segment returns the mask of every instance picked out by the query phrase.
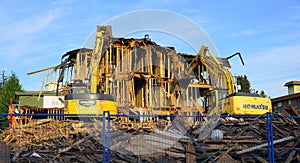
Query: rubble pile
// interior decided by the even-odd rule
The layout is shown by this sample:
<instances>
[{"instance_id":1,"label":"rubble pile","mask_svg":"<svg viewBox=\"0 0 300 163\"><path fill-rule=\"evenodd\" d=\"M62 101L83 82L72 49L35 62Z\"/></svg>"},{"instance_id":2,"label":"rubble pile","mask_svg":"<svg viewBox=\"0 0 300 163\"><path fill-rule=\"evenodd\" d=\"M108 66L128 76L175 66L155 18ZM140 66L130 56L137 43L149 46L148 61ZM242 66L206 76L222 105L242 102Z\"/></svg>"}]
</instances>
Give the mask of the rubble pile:
<instances>
[{"instance_id":1,"label":"rubble pile","mask_svg":"<svg viewBox=\"0 0 300 163\"><path fill-rule=\"evenodd\" d=\"M268 162L268 132L266 119L245 119L221 118L212 132L207 137L201 137L200 129L204 122L199 123L191 127L187 132L183 130L184 122L174 124L170 127L163 130L151 129L126 128L116 125L112 121L110 127L102 125L102 120L95 120L87 122L71 120L61 121L49 119L42 120L23 125L18 125L13 128L5 129L0 135L0 141L5 143L10 153L10 161L15 162L101 162L103 158L103 148L106 149L106 155L110 151L110 162L200 162L204 161L211 162L222 162L226 161L235 162ZM288 119L277 117L273 122L274 153L276 162L300 162L300 128L298 124ZM103 126L107 132L110 128L110 133L106 132L105 143L103 143ZM110 149L106 148L109 142Z\"/></svg>"}]
</instances>

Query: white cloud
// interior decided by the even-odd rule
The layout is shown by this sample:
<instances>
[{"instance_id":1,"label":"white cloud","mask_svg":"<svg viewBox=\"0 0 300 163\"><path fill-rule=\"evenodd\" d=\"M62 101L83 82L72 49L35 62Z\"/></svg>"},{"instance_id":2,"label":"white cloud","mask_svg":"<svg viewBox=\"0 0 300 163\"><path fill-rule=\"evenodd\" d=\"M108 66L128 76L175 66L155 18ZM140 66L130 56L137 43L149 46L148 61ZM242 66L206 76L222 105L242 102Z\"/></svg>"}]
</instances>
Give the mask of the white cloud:
<instances>
[{"instance_id":1,"label":"white cloud","mask_svg":"<svg viewBox=\"0 0 300 163\"><path fill-rule=\"evenodd\" d=\"M171 34L184 41L188 43L192 47L193 47L195 51L198 51L200 47L204 44L209 46L212 51L217 54L214 44L208 36L206 32L199 26L188 18L173 12L162 10L140 10L138 11L132 12L121 15L110 20L105 23L113 26L113 35L119 37L125 36L135 32L146 31L156 31ZM133 23L127 23L129 22L135 22Z\"/></svg>"},{"instance_id":2,"label":"white cloud","mask_svg":"<svg viewBox=\"0 0 300 163\"><path fill-rule=\"evenodd\" d=\"M278 47L259 52L255 54L251 55L251 58L249 58L249 62L254 65L256 65L251 68L261 70L267 73L269 75L265 76L266 74L257 75L259 78L264 77L264 79L270 79L283 76L287 73L289 73L291 69L299 68L300 70L299 61L300 58L299 53L300 49L300 45L296 45L298 46L290 46Z\"/></svg>"},{"instance_id":3,"label":"white cloud","mask_svg":"<svg viewBox=\"0 0 300 163\"><path fill-rule=\"evenodd\" d=\"M59 10L52 10L45 14L39 15L38 15L20 20L11 20L14 22L4 22L9 24L2 24L2 27L0 27L0 32L2 36L1 41L7 41L22 40L25 38L29 38L42 31L50 25L59 15Z\"/></svg>"},{"instance_id":4,"label":"white cloud","mask_svg":"<svg viewBox=\"0 0 300 163\"><path fill-rule=\"evenodd\" d=\"M299 11L300 9L300 5L295 5L297 6L292 6L286 7L291 10L295 10Z\"/></svg>"},{"instance_id":5,"label":"white cloud","mask_svg":"<svg viewBox=\"0 0 300 163\"><path fill-rule=\"evenodd\" d=\"M16 17L16 20L11 20L14 22L5 22L5 24L0 24L0 33L1 37L0 42L1 43L0 47L0 51L5 51L8 55L1 55L1 62L10 63L23 56L29 55L31 56L34 49L39 49L42 45L36 42L40 36L41 32L46 32L46 29L50 27L52 23L60 14L59 10L52 10L47 13L25 18L19 21Z\"/></svg>"},{"instance_id":6,"label":"white cloud","mask_svg":"<svg viewBox=\"0 0 300 163\"><path fill-rule=\"evenodd\" d=\"M236 37L249 36L253 36L258 34L258 31L256 31L253 29L244 29L246 30L241 30L243 31L236 32L231 35L231 37L236 38Z\"/></svg>"},{"instance_id":7,"label":"white cloud","mask_svg":"<svg viewBox=\"0 0 300 163\"><path fill-rule=\"evenodd\" d=\"M248 76L253 87L259 90L264 90L272 97L282 95L286 93L284 86L283 88L284 83L290 80L300 80L300 63L299 65L300 58L299 53L300 49L300 45L296 45L294 46L290 46L274 47L255 52L251 54L242 54L244 58L245 62L245 66L242 68L236 68L240 67L240 63L234 62L232 63L233 67L231 71L235 73L232 74L245 74Z\"/></svg>"},{"instance_id":8,"label":"white cloud","mask_svg":"<svg viewBox=\"0 0 300 163\"><path fill-rule=\"evenodd\" d=\"M260 82L254 83L253 82L252 87L260 91L263 90L264 90L266 94L272 98L278 97L280 96L287 95L287 88L283 86L287 81L284 79L274 79L274 80L266 82Z\"/></svg>"}]
</instances>

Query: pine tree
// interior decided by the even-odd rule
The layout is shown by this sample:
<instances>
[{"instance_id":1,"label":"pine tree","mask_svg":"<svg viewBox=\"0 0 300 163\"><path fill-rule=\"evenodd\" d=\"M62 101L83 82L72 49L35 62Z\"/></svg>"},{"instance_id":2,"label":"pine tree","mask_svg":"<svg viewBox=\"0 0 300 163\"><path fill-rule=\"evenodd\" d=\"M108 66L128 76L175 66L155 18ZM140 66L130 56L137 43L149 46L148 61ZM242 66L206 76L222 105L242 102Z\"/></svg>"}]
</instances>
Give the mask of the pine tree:
<instances>
[{"instance_id":1,"label":"pine tree","mask_svg":"<svg viewBox=\"0 0 300 163\"><path fill-rule=\"evenodd\" d=\"M22 87L19 82L19 80L15 73L13 72L12 71L12 75L8 77L6 81L4 83L1 91L0 100L0 113L7 113L8 108L10 100L10 98L13 98L13 103L15 99L15 92L20 91L22 91Z\"/></svg>"},{"instance_id":2,"label":"pine tree","mask_svg":"<svg viewBox=\"0 0 300 163\"><path fill-rule=\"evenodd\" d=\"M268 97L267 96L263 90L260 92L260 96L266 98L264 97Z\"/></svg>"},{"instance_id":3,"label":"pine tree","mask_svg":"<svg viewBox=\"0 0 300 163\"><path fill-rule=\"evenodd\" d=\"M242 75L244 76L237 76L237 84L240 85L241 85L241 90L238 91L241 92L250 93L251 91L251 90L255 90L255 89L251 89L251 85L249 80L248 79L246 75ZM263 90L261 90L260 93L259 93L261 97L267 97L267 96ZM253 91L252 92L252 93L256 93ZM257 93L258 95L258 90Z\"/></svg>"},{"instance_id":4,"label":"pine tree","mask_svg":"<svg viewBox=\"0 0 300 163\"><path fill-rule=\"evenodd\" d=\"M244 75L242 76L237 76L237 84L240 85L241 85L241 89L240 92L250 93L250 89L251 87L250 82L247 77L248 76Z\"/></svg>"}]
</instances>

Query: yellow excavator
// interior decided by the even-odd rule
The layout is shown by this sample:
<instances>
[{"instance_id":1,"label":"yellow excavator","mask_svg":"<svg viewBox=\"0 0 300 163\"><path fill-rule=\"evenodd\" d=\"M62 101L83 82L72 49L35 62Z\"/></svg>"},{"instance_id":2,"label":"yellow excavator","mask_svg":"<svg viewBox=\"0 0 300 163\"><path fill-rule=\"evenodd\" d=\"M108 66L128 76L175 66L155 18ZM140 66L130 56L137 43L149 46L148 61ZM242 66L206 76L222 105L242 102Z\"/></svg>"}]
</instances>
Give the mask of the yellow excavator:
<instances>
[{"instance_id":1,"label":"yellow excavator","mask_svg":"<svg viewBox=\"0 0 300 163\"><path fill-rule=\"evenodd\" d=\"M230 67L228 60L235 55L239 55L243 64L243 61L239 52L229 57L225 58L219 58L215 57L213 53L209 51L207 46L202 46L195 58L191 63L187 73L190 73L196 65L196 62L200 62L205 65L210 72L210 84L212 85L212 89L206 94L205 102L206 106L206 111L207 115L218 115L222 114L237 115L260 115L272 111L271 100L268 98L264 98L259 95L255 93L247 93L237 92L235 89L234 82L233 78L231 74L224 66Z\"/></svg>"},{"instance_id":2,"label":"yellow excavator","mask_svg":"<svg viewBox=\"0 0 300 163\"><path fill-rule=\"evenodd\" d=\"M92 114L103 114L104 111L108 111L112 114L117 114L116 101L114 95L106 94L99 89L99 85L100 81L99 76L99 65L102 53L105 52L111 36L111 28L104 26L100 27L97 32L94 50L89 61L90 66L88 66L89 72L86 80L82 79L83 78L73 80L69 85L68 93L64 97L64 111L65 117L70 117L67 115L74 114L80 117L88 116ZM67 67L62 61L61 72ZM66 62L68 61L72 61L69 56ZM62 81L60 76L58 82L58 83ZM82 71L78 66L78 71ZM59 74L64 75L63 71Z\"/></svg>"}]
</instances>

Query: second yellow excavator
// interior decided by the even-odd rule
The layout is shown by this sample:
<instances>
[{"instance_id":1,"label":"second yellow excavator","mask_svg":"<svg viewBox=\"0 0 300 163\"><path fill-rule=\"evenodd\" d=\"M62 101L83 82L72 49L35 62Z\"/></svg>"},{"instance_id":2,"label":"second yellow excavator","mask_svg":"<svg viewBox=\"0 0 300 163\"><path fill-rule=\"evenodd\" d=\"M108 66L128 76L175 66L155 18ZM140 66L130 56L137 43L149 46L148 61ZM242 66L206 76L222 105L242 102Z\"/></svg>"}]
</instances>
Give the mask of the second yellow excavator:
<instances>
[{"instance_id":1,"label":"second yellow excavator","mask_svg":"<svg viewBox=\"0 0 300 163\"><path fill-rule=\"evenodd\" d=\"M225 60L217 59L212 52L208 50L208 46L202 46L197 55L195 59L201 61L210 71L211 78L210 84L214 87L207 93L205 102L206 104L206 111L207 115L229 114L230 115L259 115L263 114L267 112L272 112L271 100L269 98L265 98L255 93L244 93L235 91L234 81L232 76L230 72L225 68L223 63L220 62ZM226 63L229 64L228 59L235 55L241 55L237 53L227 58ZM189 71L190 71L194 68L191 64ZM243 63L241 56L240 57Z\"/></svg>"},{"instance_id":2,"label":"second yellow excavator","mask_svg":"<svg viewBox=\"0 0 300 163\"><path fill-rule=\"evenodd\" d=\"M77 53L82 52L86 50L90 52L89 66L86 66L88 72L86 77L73 80L72 83L68 84L68 93L64 97L64 112L66 118L69 115L74 114L81 117L88 116L94 114L103 114L104 111L108 111L112 114L117 114L116 100L114 95L106 94L99 89L99 65L102 53L107 47L107 45L111 36L111 28L107 26L103 26L97 29L96 41L94 50L92 51L89 49L81 49L74 53L77 57ZM72 60L80 58L71 58L70 57L64 61L75 62ZM61 70L63 71L67 66L62 62ZM79 65L76 71L83 71ZM64 75L64 71L59 74ZM60 76L58 83L61 81Z\"/></svg>"}]
</instances>

